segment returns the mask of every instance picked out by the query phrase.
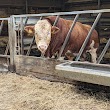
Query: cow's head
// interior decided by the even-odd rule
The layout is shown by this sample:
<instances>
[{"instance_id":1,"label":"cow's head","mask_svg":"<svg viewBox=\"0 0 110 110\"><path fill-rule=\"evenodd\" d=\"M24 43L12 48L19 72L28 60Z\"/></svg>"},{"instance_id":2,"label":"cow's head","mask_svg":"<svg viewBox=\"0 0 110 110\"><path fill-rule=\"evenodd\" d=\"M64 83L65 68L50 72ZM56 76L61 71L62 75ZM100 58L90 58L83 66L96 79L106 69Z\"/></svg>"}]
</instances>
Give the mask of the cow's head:
<instances>
[{"instance_id":1,"label":"cow's head","mask_svg":"<svg viewBox=\"0 0 110 110\"><path fill-rule=\"evenodd\" d=\"M51 39L53 35L51 34L56 34L59 30L59 28L55 26L52 26L46 19L44 20L39 20L35 25L35 37L37 46L40 51L44 54L46 51L50 43Z\"/></svg>"},{"instance_id":2,"label":"cow's head","mask_svg":"<svg viewBox=\"0 0 110 110\"><path fill-rule=\"evenodd\" d=\"M34 29L35 38L37 46L37 48L42 52L40 53L45 54L46 51L50 43L51 39L54 35L55 34L61 29L57 28L59 27L53 26L48 22L49 21L45 19L43 20L39 20L35 25L33 29L32 27L29 29L33 30Z\"/></svg>"}]
</instances>

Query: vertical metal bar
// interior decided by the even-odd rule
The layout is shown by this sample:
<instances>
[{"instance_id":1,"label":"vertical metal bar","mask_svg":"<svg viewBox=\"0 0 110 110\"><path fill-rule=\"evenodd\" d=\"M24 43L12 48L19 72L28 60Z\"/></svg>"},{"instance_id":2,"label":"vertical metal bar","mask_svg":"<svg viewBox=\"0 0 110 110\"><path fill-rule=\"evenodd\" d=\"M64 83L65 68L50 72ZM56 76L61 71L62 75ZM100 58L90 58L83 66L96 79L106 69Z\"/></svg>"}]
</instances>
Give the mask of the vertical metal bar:
<instances>
[{"instance_id":1,"label":"vertical metal bar","mask_svg":"<svg viewBox=\"0 0 110 110\"><path fill-rule=\"evenodd\" d=\"M22 17L20 18L21 26L20 24L21 30L21 53L23 56L24 52L24 48L23 35L23 31L24 27L23 22L23 18Z\"/></svg>"},{"instance_id":2,"label":"vertical metal bar","mask_svg":"<svg viewBox=\"0 0 110 110\"><path fill-rule=\"evenodd\" d=\"M98 58L97 61L98 65L100 63L106 52L110 45L110 37L102 52Z\"/></svg>"},{"instance_id":3,"label":"vertical metal bar","mask_svg":"<svg viewBox=\"0 0 110 110\"><path fill-rule=\"evenodd\" d=\"M0 36L3 28L3 26L4 20L2 20L0 27Z\"/></svg>"},{"instance_id":4,"label":"vertical metal bar","mask_svg":"<svg viewBox=\"0 0 110 110\"><path fill-rule=\"evenodd\" d=\"M78 13L75 17L75 18L70 28L69 32L68 32L64 42L59 53L58 58L60 58L64 50L65 46L66 46L68 41L70 37L70 35L77 21L79 17L79 15Z\"/></svg>"},{"instance_id":5,"label":"vertical metal bar","mask_svg":"<svg viewBox=\"0 0 110 110\"><path fill-rule=\"evenodd\" d=\"M20 42L19 42L19 38L21 40L21 53L22 55L24 54L24 42L23 42L23 36L24 36L24 26L27 24L27 21L28 21L29 17L26 17L26 19L23 25L23 17L20 17L20 22L18 26L18 50L20 46L19 46ZM21 32L19 33L19 31ZM21 36L19 37L19 35ZM21 38L20 38L21 37ZM20 54L20 53L19 53Z\"/></svg>"},{"instance_id":6,"label":"vertical metal bar","mask_svg":"<svg viewBox=\"0 0 110 110\"><path fill-rule=\"evenodd\" d=\"M17 54L21 55L20 54L20 22L18 25L18 29L17 42Z\"/></svg>"},{"instance_id":7,"label":"vertical metal bar","mask_svg":"<svg viewBox=\"0 0 110 110\"><path fill-rule=\"evenodd\" d=\"M82 46L79 51L78 55L75 60L77 61L81 58L80 57L82 54L90 38L93 31L99 20L102 14L103 13L99 13L96 18L87 36Z\"/></svg>"},{"instance_id":8,"label":"vertical metal bar","mask_svg":"<svg viewBox=\"0 0 110 110\"><path fill-rule=\"evenodd\" d=\"M100 19L99 21L96 28L99 36L100 36ZM99 11L101 4L101 0L98 0L98 7L97 7Z\"/></svg>"},{"instance_id":9,"label":"vertical metal bar","mask_svg":"<svg viewBox=\"0 0 110 110\"><path fill-rule=\"evenodd\" d=\"M7 55L9 50L9 40L6 47L6 49L4 55Z\"/></svg>"},{"instance_id":10,"label":"vertical metal bar","mask_svg":"<svg viewBox=\"0 0 110 110\"><path fill-rule=\"evenodd\" d=\"M28 57L31 51L31 49L33 45L35 38L35 36L33 36L33 37L28 50L26 54ZM43 18L41 15L40 20Z\"/></svg>"},{"instance_id":11,"label":"vertical metal bar","mask_svg":"<svg viewBox=\"0 0 110 110\"><path fill-rule=\"evenodd\" d=\"M13 17L11 16L8 20L8 26L9 40L9 46L10 44L9 48L10 46L9 52L10 50L10 62L9 69L11 72L15 72L15 66L14 62L15 48L15 38L13 37L15 37L13 33L13 27L14 29L13 24Z\"/></svg>"},{"instance_id":12,"label":"vertical metal bar","mask_svg":"<svg viewBox=\"0 0 110 110\"><path fill-rule=\"evenodd\" d=\"M15 17L12 16L12 35L13 39L14 43L13 41L14 45L13 43L14 47L13 46L14 50L12 51L14 51L14 55L17 55L17 36L16 29L15 20L16 22Z\"/></svg>"}]
</instances>

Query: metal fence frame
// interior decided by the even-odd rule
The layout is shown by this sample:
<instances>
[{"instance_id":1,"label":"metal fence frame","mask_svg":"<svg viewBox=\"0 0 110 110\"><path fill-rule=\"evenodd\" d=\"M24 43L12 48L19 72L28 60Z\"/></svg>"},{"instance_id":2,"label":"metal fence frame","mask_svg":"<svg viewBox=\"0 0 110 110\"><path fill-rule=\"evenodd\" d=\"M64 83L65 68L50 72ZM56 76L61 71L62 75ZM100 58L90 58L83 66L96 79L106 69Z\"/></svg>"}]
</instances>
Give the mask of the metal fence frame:
<instances>
[{"instance_id":1,"label":"metal fence frame","mask_svg":"<svg viewBox=\"0 0 110 110\"><path fill-rule=\"evenodd\" d=\"M8 21L8 27L9 25L9 19L11 18L0 18L1 23L0 26L0 36L3 28L4 21ZM8 41L4 54L0 54L0 57L4 57L11 58L9 57L11 56L7 55L9 50L9 41ZM8 29L9 31L9 26ZM9 34L9 33L8 32L8 34Z\"/></svg>"},{"instance_id":2,"label":"metal fence frame","mask_svg":"<svg viewBox=\"0 0 110 110\"><path fill-rule=\"evenodd\" d=\"M9 47L10 42L10 36L9 38L9 39L6 45L6 47L4 53L1 53L0 56L0 60L1 58L0 63L1 67L0 65L0 71L3 72L7 72L9 70L10 62L10 45ZM8 23L8 35L11 36L9 34L9 30L10 30L9 26L10 22L9 24L10 18L0 18L1 23L0 24L0 36L2 34L3 26L4 25L4 21L7 21Z\"/></svg>"},{"instance_id":3,"label":"metal fence frame","mask_svg":"<svg viewBox=\"0 0 110 110\"><path fill-rule=\"evenodd\" d=\"M78 55L75 60L77 61L79 60L81 55L85 48L89 39L90 39L91 34L98 22L100 18L103 13L107 13L109 12L110 14L110 9L105 9L101 10L95 10L79 11L66 12L50 13L36 14L32 14L16 15L12 15L10 18L9 35L10 33L10 44L11 60L10 64L11 64L13 68L14 66L15 55L20 54L24 55L23 48L24 48L23 43L23 31L24 27L26 24L30 16L31 17L39 17L39 19L42 19L42 17L49 16L57 16L56 20L55 21L54 26L57 22L59 17L63 15L76 15L76 16L72 25L68 33L67 34L67 35L63 44L59 53L59 54L58 58L59 57L61 56L64 49L67 43L73 28L74 28L75 24L77 21L79 17L79 15L84 14L91 14L96 13L97 15L95 20L85 40L78 54ZM14 23L16 22L16 18L19 18L20 20L20 28L21 26L20 30L21 36L20 35L21 39L20 39L21 41L21 50L18 48L20 48L18 44L17 46L17 40L16 29L19 27ZM105 47L102 52L97 61L97 63L100 63L102 59L110 45L110 39L109 39ZM31 43L30 46L30 47L28 51L27 55L29 55L34 39L34 35ZM25 19L25 23L24 24L23 19Z\"/></svg>"},{"instance_id":4,"label":"metal fence frame","mask_svg":"<svg viewBox=\"0 0 110 110\"><path fill-rule=\"evenodd\" d=\"M8 21L8 25L9 23L9 18L0 18L1 23L0 26L0 36L3 28L4 21ZM8 41L6 49L4 53L5 54L0 54L0 57L8 57L9 58L11 56L7 55L9 48L9 41Z\"/></svg>"}]
</instances>

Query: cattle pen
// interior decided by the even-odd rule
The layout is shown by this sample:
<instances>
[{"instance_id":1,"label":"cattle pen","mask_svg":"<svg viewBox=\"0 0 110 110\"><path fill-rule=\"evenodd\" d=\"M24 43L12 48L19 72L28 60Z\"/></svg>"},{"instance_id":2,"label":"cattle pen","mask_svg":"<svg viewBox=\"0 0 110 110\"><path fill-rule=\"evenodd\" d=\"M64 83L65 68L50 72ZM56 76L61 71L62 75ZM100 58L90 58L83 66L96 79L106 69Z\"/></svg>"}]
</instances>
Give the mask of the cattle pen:
<instances>
[{"instance_id":1,"label":"cattle pen","mask_svg":"<svg viewBox=\"0 0 110 110\"><path fill-rule=\"evenodd\" d=\"M110 9L105 9L101 10L92 10L82 11L64 12L52 13L34 14L14 15L13 15L8 18L0 18L1 21L7 20L8 22L8 26L9 40L4 54L0 55L1 59L0 63L1 67L0 66L1 72L6 71L16 72L18 74L27 76L29 75L43 79L45 79L53 81L61 81L70 82L74 80L85 82L102 85L109 86L110 86L110 62L106 64L102 63L101 62L104 56L109 49L110 43L110 31L109 34L105 37L107 37L107 41L104 47L98 56L97 62L96 64L85 62L83 62L79 61L82 54L87 44L92 32L96 26L96 25L100 26L101 16L106 13L110 13ZM29 38L27 39L24 35L24 31L23 31L25 26L30 24L32 25L36 23L39 19L43 19L43 17L48 16L57 16L55 21L53 25L56 25L57 21L58 21L59 17L63 17L67 19L71 19L74 20L63 44L58 56L59 57L61 56L64 49L68 42L69 37L73 28L74 28L75 24L82 15L86 15L91 13L94 17L94 21L90 30L78 54L75 60L76 61L72 61L55 59L48 58L36 57L30 54L32 48L37 48L34 44L35 37ZM2 29L2 23L4 22L1 22L1 31ZM27 48L27 44L29 44L28 46Z\"/></svg>"}]
</instances>

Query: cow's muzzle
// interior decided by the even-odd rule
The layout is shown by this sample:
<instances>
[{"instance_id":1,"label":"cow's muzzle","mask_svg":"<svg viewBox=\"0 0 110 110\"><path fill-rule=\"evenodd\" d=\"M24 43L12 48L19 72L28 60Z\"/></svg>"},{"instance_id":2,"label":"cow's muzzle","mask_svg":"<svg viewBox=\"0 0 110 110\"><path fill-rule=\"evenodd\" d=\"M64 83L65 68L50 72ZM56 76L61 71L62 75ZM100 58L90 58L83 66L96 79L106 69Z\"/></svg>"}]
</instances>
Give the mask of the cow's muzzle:
<instances>
[{"instance_id":1,"label":"cow's muzzle","mask_svg":"<svg viewBox=\"0 0 110 110\"><path fill-rule=\"evenodd\" d=\"M42 53L44 54L46 52L47 48L47 46L45 45L39 45L38 48L41 52Z\"/></svg>"}]
</instances>

